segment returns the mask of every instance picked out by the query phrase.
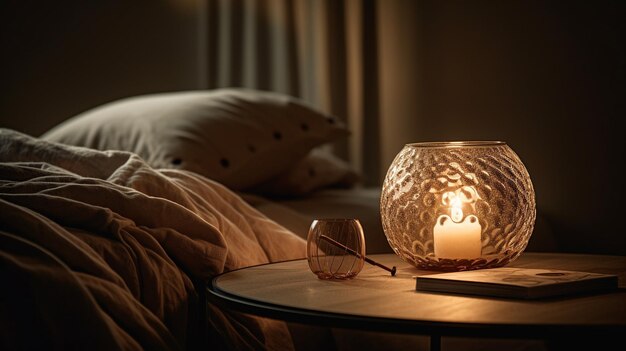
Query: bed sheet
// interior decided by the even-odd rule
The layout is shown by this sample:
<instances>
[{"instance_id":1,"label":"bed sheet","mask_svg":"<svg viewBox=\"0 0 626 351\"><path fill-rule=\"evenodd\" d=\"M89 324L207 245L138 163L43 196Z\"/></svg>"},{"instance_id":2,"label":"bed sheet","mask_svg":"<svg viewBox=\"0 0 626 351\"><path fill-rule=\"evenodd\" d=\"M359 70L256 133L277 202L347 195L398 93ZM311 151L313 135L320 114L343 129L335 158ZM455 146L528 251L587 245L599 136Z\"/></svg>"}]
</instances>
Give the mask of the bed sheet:
<instances>
[{"instance_id":1,"label":"bed sheet","mask_svg":"<svg viewBox=\"0 0 626 351\"><path fill-rule=\"evenodd\" d=\"M366 253L371 254L393 252L384 234L381 222L379 206L380 200L380 188L353 188L351 189L327 189L318 191L307 197L287 199L269 199L250 194L240 194L245 200L258 210L270 218L284 226L305 240L311 223L316 218L358 218L363 228L366 242Z\"/></svg>"}]
</instances>

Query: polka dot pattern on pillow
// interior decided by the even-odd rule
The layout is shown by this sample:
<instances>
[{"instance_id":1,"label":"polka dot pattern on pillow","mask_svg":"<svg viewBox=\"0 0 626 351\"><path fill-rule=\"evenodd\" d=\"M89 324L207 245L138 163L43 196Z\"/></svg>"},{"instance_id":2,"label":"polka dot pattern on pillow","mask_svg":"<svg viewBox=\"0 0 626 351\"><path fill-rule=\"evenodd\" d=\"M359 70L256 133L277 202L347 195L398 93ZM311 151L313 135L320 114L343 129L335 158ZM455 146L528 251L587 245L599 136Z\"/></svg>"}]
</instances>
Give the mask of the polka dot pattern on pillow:
<instances>
[{"instance_id":1,"label":"polka dot pattern on pillow","mask_svg":"<svg viewBox=\"0 0 626 351\"><path fill-rule=\"evenodd\" d=\"M46 140L104 150L113 149L135 152L156 168L173 168L189 170L218 181L235 190L242 190L262 183L278 175L307 154L313 147L348 135L345 125L332 116L326 115L297 99L283 94L244 89L231 88L205 91L176 92L141 96L115 101L81 114L59 125L42 136Z\"/></svg>"}]
</instances>

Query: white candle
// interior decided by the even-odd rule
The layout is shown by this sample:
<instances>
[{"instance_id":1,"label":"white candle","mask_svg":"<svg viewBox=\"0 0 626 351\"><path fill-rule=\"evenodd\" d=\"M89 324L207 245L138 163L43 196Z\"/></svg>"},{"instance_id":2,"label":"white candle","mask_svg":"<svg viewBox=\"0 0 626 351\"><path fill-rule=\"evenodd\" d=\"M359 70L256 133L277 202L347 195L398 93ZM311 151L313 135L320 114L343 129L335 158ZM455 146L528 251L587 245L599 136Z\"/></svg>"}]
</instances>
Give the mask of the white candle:
<instances>
[{"instance_id":1,"label":"white candle","mask_svg":"<svg viewBox=\"0 0 626 351\"><path fill-rule=\"evenodd\" d=\"M476 216L470 215L463 220L463 213L461 207L460 201L452 201L451 216L446 215L442 215L438 218L434 228L434 252L436 257L443 258L464 258L468 259L481 257L481 226Z\"/></svg>"}]
</instances>

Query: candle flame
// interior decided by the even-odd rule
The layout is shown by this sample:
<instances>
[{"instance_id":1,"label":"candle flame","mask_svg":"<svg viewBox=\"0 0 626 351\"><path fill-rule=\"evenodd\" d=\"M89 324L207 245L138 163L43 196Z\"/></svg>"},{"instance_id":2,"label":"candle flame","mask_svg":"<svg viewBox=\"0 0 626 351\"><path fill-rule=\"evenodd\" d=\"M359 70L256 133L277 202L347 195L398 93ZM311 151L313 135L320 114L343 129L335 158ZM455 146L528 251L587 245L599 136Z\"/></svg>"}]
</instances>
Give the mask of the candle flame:
<instances>
[{"instance_id":1,"label":"candle flame","mask_svg":"<svg viewBox=\"0 0 626 351\"><path fill-rule=\"evenodd\" d=\"M458 198L454 198L451 202L452 207L451 208L451 217L454 222L458 223L462 221L463 217L463 212L461 208L462 202L461 204L461 200L457 197Z\"/></svg>"}]
</instances>

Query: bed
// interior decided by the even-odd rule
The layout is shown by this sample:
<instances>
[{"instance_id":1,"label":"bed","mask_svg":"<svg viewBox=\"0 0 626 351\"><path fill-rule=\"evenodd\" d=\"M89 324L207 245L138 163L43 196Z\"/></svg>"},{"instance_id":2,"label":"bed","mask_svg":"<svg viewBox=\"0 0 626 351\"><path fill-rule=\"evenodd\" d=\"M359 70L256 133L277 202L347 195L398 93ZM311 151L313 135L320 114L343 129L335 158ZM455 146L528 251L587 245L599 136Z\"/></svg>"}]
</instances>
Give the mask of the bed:
<instances>
[{"instance_id":1,"label":"bed","mask_svg":"<svg viewBox=\"0 0 626 351\"><path fill-rule=\"evenodd\" d=\"M181 92L135 97L101 106L72 118L38 138L0 128L0 261L3 286L0 299L1 349L49 348L54 349L294 349L295 339L299 327L271 320L224 312L206 303L202 292L208 279L222 272L253 265L305 257L306 235L311 219L323 217L359 217L365 230L368 253L391 252L383 234L378 213L379 190L359 187L360 175L341 159L334 157L325 144L347 137L348 131L341 122L297 100L280 94L238 89L222 89L214 91Z\"/></svg>"}]
</instances>

